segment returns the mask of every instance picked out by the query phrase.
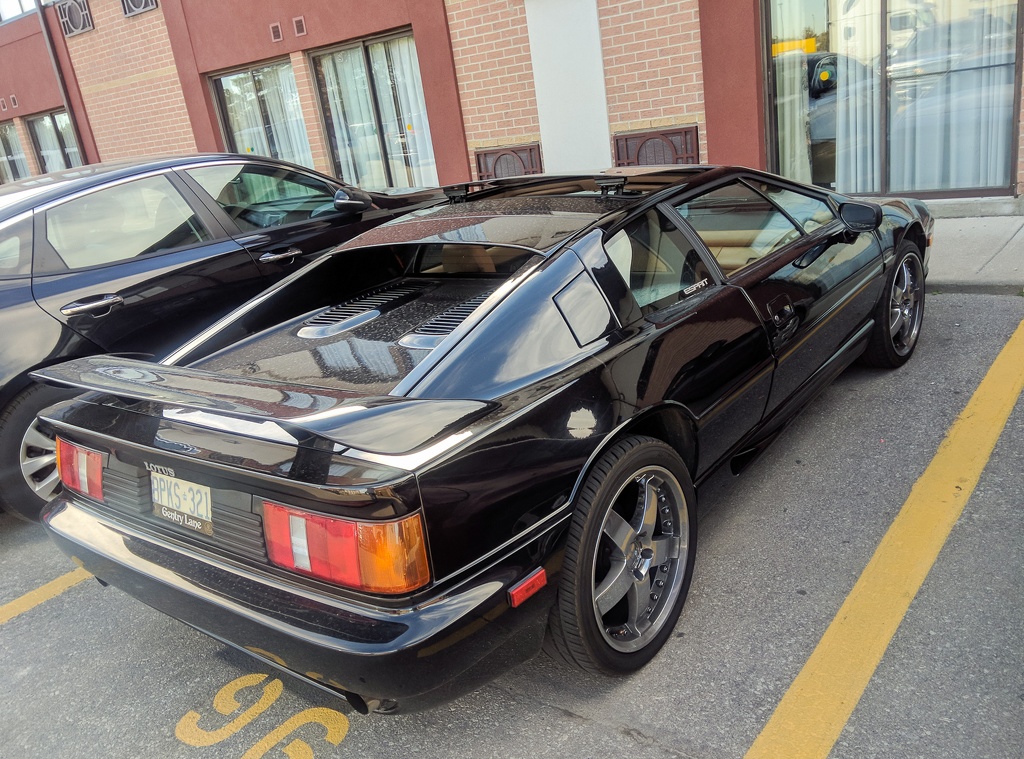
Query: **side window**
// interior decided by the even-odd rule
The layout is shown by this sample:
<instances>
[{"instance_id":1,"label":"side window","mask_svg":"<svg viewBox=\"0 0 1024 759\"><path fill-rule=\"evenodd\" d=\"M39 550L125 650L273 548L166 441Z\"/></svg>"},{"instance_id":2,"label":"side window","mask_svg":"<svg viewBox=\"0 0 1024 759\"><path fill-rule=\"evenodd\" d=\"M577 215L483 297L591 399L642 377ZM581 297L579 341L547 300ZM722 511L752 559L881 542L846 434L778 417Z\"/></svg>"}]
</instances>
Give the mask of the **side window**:
<instances>
[{"instance_id":1,"label":"side window","mask_svg":"<svg viewBox=\"0 0 1024 759\"><path fill-rule=\"evenodd\" d=\"M188 169L186 173L199 184L238 225L241 229L246 231L305 221L313 217L336 213L333 203L334 191L329 185L310 176L294 171L265 166L235 164Z\"/></svg>"},{"instance_id":2,"label":"side window","mask_svg":"<svg viewBox=\"0 0 1024 759\"><path fill-rule=\"evenodd\" d=\"M26 217L0 224L0 278L21 276L29 274L31 270L32 240L32 217L30 213Z\"/></svg>"},{"instance_id":3,"label":"side window","mask_svg":"<svg viewBox=\"0 0 1024 759\"><path fill-rule=\"evenodd\" d=\"M822 200L766 183L757 183L755 188L768 197L800 224L804 231L809 233L820 227L831 223L836 218L830 207Z\"/></svg>"},{"instance_id":4,"label":"side window","mask_svg":"<svg viewBox=\"0 0 1024 759\"><path fill-rule=\"evenodd\" d=\"M195 214L193 210L165 176L153 176L103 189L64 203L46 212L46 237L68 268L84 268L194 245L210 239L212 235Z\"/></svg>"},{"instance_id":5,"label":"side window","mask_svg":"<svg viewBox=\"0 0 1024 759\"><path fill-rule=\"evenodd\" d=\"M774 206L764 197L742 183L735 182L718 188L674 207L692 226L718 261L723 271L729 274L757 261L801 236L800 231Z\"/></svg>"},{"instance_id":6,"label":"side window","mask_svg":"<svg viewBox=\"0 0 1024 759\"><path fill-rule=\"evenodd\" d=\"M609 257L620 273L645 313L661 308L681 300L689 294L699 289L698 284L708 279L708 271L700 257L681 232L657 210L652 210L629 223L604 243Z\"/></svg>"}]
</instances>

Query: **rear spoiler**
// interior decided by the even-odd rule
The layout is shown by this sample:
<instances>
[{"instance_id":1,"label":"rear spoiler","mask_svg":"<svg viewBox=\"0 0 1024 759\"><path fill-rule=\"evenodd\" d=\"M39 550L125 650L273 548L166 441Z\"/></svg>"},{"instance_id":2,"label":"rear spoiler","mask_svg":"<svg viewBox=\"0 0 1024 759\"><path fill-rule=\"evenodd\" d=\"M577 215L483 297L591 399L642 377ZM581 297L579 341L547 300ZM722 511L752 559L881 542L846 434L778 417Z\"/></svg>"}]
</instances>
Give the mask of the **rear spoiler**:
<instances>
[{"instance_id":1,"label":"rear spoiler","mask_svg":"<svg viewBox=\"0 0 1024 759\"><path fill-rule=\"evenodd\" d=\"M164 365L113 356L96 356L77 359L30 372L30 376L43 383L105 393L122 399L151 402L177 408L200 411L257 423L272 422L289 431L298 431L370 453L404 455L470 424L498 406L494 403L475 400L413 399L389 396L366 397L341 390L227 375L197 369Z\"/></svg>"}]
</instances>

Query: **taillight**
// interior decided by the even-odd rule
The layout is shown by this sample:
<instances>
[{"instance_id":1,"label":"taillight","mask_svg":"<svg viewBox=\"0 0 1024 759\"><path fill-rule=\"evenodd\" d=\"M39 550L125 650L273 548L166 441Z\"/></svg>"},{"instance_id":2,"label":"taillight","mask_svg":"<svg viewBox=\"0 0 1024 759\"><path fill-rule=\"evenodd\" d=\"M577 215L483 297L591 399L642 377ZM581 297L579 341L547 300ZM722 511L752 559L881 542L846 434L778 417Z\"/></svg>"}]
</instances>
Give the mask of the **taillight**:
<instances>
[{"instance_id":1,"label":"taillight","mask_svg":"<svg viewBox=\"0 0 1024 759\"><path fill-rule=\"evenodd\" d=\"M103 500L102 477L102 453L76 445L58 437L56 443L57 468L62 483L65 487L101 501Z\"/></svg>"},{"instance_id":2,"label":"taillight","mask_svg":"<svg viewBox=\"0 0 1024 759\"><path fill-rule=\"evenodd\" d=\"M309 513L264 500L264 525L269 559L276 565L354 589L370 592L393 594L408 592L425 585L430 579L422 520L419 514L388 522L364 522Z\"/></svg>"}]
</instances>

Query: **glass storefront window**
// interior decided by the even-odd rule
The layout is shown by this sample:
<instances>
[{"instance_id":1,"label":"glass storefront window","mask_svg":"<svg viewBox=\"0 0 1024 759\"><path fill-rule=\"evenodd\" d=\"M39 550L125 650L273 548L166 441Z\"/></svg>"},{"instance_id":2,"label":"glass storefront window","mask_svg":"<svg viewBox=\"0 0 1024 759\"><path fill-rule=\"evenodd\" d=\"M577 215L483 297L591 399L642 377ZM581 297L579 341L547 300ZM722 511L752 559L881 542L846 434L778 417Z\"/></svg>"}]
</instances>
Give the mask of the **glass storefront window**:
<instances>
[{"instance_id":1,"label":"glass storefront window","mask_svg":"<svg viewBox=\"0 0 1024 759\"><path fill-rule=\"evenodd\" d=\"M13 122L0 123L0 183L10 182L29 176L29 168Z\"/></svg>"},{"instance_id":2,"label":"glass storefront window","mask_svg":"<svg viewBox=\"0 0 1024 759\"><path fill-rule=\"evenodd\" d=\"M44 173L81 166L82 162L68 113L61 111L28 120L29 128L39 162Z\"/></svg>"},{"instance_id":3,"label":"glass storefront window","mask_svg":"<svg viewBox=\"0 0 1024 759\"><path fill-rule=\"evenodd\" d=\"M35 10L35 0L0 0L0 22L6 21Z\"/></svg>"},{"instance_id":4,"label":"glass storefront window","mask_svg":"<svg viewBox=\"0 0 1024 759\"><path fill-rule=\"evenodd\" d=\"M977 188L1008 189L1012 180L1016 47L1017 2L1011 0L770 0L772 32L771 46L775 84L775 119L778 168L785 176L851 193L952 191Z\"/></svg>"},{"instance_id":5,"label":"glass storefront window","mask_svg":"<svg viewBox=\"0 0 1024 759\"><path fill-rule=\"evenodd\" d=\"M369 42L314 58L314 67L337 174L346 181L366 187L407 187L436 185L438 180L414 40L410 35L386 40Z\"/></svg>"},{"instance_id":6,"label":"glass storefront window","mask_svg":"<svg viewBox=\"0 0 1024 759\"><path fill-rule=\"evenodd\" d=\"M254 153L313 167L313 161L293 71L289 62L281 62L217 78L214 82L221 104L231 152Z\"/></svg>"}]
</instances>

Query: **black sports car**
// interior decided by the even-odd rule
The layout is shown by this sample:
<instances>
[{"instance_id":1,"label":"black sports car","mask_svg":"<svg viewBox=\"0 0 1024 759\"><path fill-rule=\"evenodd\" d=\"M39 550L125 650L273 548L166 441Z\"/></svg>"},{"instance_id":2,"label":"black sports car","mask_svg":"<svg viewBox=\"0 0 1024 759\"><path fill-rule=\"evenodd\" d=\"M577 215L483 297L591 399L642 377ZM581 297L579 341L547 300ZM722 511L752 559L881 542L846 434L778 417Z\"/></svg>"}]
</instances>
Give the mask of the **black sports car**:
<instances>
[{"instance_id":1,"label":"black sports car","mask_svg":"<svg viewBox=\"0 0 1024 759\"><path fill-rule=\"evenodd\" d=\"M103 580L231 645L342 695L359 711L413 709L456 696L547 645L555 655L595 673L634 671L652 659L672 631L690 586L696 543L695 486L725 462L739 470L810 399L857 357L893 368L910 358L921 330L931 217L918 200L858 201L742 168L682 167L669 170L624 169L588 176L523 178L447 188L450 203L404 216L353 239L227 316L158 366L113 356L84 358L33 373L38 379L94 392L43 414L56 433L64 493L44 512L44 523L60 547Z\"/></svg>"},{"instance_id":2,"label":"black sports car","mask_svg":"<svg viewBox=\"0 0 1024 759\"><path fill-rule=\"evenodd\" d=\"M206 154L85 166L0 185L0 327L5 335L0 357L0 507L34 520L59 486L53 441L34 425L37 413L67 394L32 383L27 374L33 369L84 355L117 352L160 358L231 310L328 249L409 209L445 199L437 189L397 195L370 194L300 166L257 156Z\"/></svg>"}]
</instances>

